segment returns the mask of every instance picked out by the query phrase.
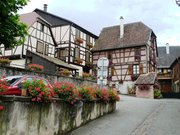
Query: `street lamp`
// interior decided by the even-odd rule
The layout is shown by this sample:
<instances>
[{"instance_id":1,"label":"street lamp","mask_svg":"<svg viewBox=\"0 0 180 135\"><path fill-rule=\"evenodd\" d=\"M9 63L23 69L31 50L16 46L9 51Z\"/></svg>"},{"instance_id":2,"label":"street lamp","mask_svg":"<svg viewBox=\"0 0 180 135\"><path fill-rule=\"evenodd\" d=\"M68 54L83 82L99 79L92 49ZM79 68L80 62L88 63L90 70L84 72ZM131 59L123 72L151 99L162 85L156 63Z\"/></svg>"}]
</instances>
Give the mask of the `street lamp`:
<instances>
[{"instance_id":1,"label":"street lamp","mask_svg":"<svg viewBox=\"0 0 180 135\"><path fill-rule=\"evenodd\" d=\"M176 3L179 7L180 5L180 0L176 0Z\"/></svg>"}]
</instances>

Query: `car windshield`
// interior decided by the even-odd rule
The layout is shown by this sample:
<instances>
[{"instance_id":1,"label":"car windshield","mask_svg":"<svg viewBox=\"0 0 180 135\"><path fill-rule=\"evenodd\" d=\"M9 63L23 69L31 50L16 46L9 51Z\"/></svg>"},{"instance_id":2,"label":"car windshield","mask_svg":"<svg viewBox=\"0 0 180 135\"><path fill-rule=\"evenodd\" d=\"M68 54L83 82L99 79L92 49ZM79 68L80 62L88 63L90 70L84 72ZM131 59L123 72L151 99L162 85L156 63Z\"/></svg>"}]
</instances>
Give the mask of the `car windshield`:
<instances>
[{"instance_id":1,"label":"car windshield","mask_svg":"<svg viewBox=\"0 0 180 135\"><path fill-rule=\"evenodd\" d=\"M9 77L5 78L7 83L9 86L14 84L16 82L22 77L20 76L16 77Z\"/></svg>"}]
</instances>

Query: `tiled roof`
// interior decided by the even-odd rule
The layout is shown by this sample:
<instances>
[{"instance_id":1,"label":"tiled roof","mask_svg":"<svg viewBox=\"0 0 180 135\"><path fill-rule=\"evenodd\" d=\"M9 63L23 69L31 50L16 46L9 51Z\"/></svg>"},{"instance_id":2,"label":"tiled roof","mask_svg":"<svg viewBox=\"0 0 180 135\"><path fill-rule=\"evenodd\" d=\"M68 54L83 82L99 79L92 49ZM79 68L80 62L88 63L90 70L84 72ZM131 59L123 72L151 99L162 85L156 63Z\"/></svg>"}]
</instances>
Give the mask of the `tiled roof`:
<instances>
[{"instance_id":1,"label":"tiled roof","mask_svg":"<svg viewBox=\"0 0 180 135\"><path fill-rule=\"evenodd\" d=\"M31 13L21 14L20 17L20 21L28 25L28 27L32 26L35 22L37 19L39 15L38 14L34 12L29 12Z\"/></svg>"},{"instance_id":2,"label":"tiled roof","mask_svg":"<svg viewBox=\"0 0 180 135\"><path fill-rule=\"evenodd\" d=\"M157 68L170 68L171 64L173 63L176 58L180 57L180 46L169 46L169 54L166 53L166 47L164 46L162 47L158 47L158 53L157 64Z\"/></svg>"},{"instance_id":3,"label":"tiled roof","mask_svg":"<svg viewBox=\"0 0 180 135\"><path fill-rule=\"evenodd\" d=\"M80 26L73 22L58 16L50 13L49 12L45 12L45 11L39 9L35 9L34 12L35 12L48 22L54 27L59 26L67 25L71 25L79 29L85 33L90 35L94 38L96 39L99 37L90 32Z\"/></svg>"},{"instance_id":4,"label":"tiled roof","mask_svg":"<svg viewBox=\"0 0 180 135\"><path fill-rule=\"evenodd\" d=\"M156 73L155 72L151 72L147 74L143 74L139 76L135 83L136 85L145 84L153 85L155 83L156 79Z\"/></svg>"},{"instance_id":5,"label":"tiled roof","mask_svg":"<svg viewBox=\"0 0 180 135\"><path fill-rule=\"evenodd\" d=\"M136 22L134 23L124 24L124 34L123 38L120 39L120 27L119 25L105 28L103 28L102 32L101 32L99 37L97 40L93 49L93 51L107 50L112 49L122 48L138 46L146 45L149 39L152 32L152 30L147 26L144 23L140 22Z\"/></svg>"},{"instance_id":6,"label":"tiled roof","mask_svg":"<svg viewBox=\"0 0 180 135\"><path fill-rule=\"evenodd\" d=\"M50 62L51 62L55 64L63 67L66 68L74 70L78 70L78 69L72 66L67 63L66 63L63 61L56 58L44 55L34 52L28 50L29 52L38 56L49 61Z\"/></svg>"},{"instance_id":7,"label":"tiled roof","mask_svg":"<svg viewBox=\"0 0 180 135\"><path fill-rule=\"evenodd\" d=\"M28 27L32 26L37 20L38 18L42 20L49 25L50 25L50 24L35 12L29 12L31 13L21 14L20 17L20 21L28 25Z\"/></svg>"}]
</instances>

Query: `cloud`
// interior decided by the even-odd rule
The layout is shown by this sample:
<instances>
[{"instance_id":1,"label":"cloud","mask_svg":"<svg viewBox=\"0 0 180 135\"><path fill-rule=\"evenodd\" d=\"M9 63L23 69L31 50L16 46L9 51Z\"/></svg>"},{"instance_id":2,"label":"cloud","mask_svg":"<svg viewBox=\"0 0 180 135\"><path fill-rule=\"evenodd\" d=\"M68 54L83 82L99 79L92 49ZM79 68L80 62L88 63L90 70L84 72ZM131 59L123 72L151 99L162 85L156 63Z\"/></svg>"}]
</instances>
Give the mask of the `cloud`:
<instances>
[{"instance_id":1,"label":"cloud","mask_svg":"<svg viewBox=\"0 0 180 135\"><path fill-rule=\"evenodd\" d=\"M21 11L21 13L26 12L30 12L37 8L42 9L44 3L48 3L48 12L52 13L72 21L99 36L99 34L103 27L105 27L119 24L119 17L122 16L124 17L126 23L141 21L148 26L154 31L157 36L158 45L162 45L169 41L170 46L172 44L180 44L180 34L179 30L180 18L180 7L176 6L175 0L151 1L153 0L113 0L109 1L105 0L31 0L27 6Z\"/></svg>"}]
</instances>

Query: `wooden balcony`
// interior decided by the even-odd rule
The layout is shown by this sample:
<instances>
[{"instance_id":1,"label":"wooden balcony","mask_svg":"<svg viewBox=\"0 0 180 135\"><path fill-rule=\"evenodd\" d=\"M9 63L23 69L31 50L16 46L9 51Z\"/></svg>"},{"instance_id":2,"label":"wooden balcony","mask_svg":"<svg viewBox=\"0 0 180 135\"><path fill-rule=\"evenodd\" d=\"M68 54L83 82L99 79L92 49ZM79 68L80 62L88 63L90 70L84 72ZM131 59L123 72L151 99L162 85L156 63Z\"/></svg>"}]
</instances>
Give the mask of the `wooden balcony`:
<instances>
[{"instance_id":1,"label":"wooden balcony","mask_svg":"<svg viewBox=\"0 0 180 135\"><path fill-rule=\"evenodd\" d=\"M163 73L165 74L162 73L160 74L158 74L157 77L160 81L161 78L161 80L166 79L172 79L172 74L168 73Z\"/></svg>"}]
</instances>

